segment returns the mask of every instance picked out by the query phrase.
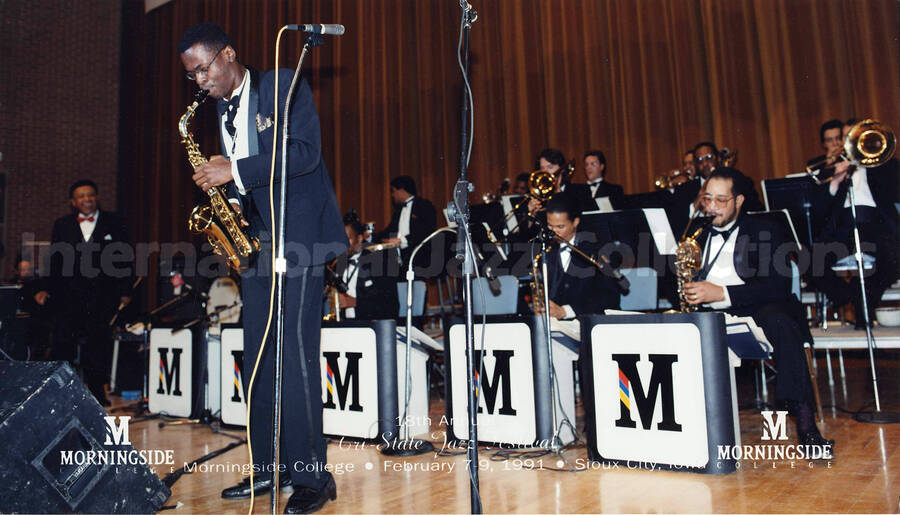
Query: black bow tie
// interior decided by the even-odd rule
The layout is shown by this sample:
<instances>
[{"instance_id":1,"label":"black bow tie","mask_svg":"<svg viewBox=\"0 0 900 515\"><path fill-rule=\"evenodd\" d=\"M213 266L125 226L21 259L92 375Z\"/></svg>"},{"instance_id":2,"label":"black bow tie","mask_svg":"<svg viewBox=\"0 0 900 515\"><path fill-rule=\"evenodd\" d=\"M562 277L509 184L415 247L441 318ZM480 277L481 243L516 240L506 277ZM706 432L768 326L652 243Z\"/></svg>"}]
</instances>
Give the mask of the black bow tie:
<instances>
[{"instance_id":1,"label":"black bow tie","mask_svg":"<svg viewBox=\"0 0 900 515\"><path fill-rule=\"evenodd\" d=\"M230 100L224 102L225 106L224 105L226 116L225 127L231 137L234 138L236 131L236 129L233 123L240 103L240 95L237 94L232 96Z\"/></svg>"},{"instance_id":2,"label":"black bow tie","mask_svg":"<svg viewBox=\"0 0 900 515\"><path fill-rule=\"evenodd\" d=\"M737 224L733 224L729 229L722 229L714 227L713 228L712 236L721 236L727 240L731 233L737 228Z\"/></svg>"}]
</instances>

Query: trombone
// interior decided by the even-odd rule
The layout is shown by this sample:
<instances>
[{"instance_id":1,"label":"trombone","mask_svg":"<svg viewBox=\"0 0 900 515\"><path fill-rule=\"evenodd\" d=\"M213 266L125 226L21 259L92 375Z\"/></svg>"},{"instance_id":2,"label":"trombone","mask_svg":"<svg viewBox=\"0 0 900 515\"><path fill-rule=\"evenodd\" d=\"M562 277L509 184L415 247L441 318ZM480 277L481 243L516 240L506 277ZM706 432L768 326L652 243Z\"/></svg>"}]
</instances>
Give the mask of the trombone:
<instances>
[{"instance_id":1,"label":"trombone","mask_svg":"<svg viewBox=\"0 0 900 515\"><path fill-rule=\"evenodd\" d=\"M848 161L853 165L865 168L874 168L882 165L892 158L896 149L896 135L889 126L872 119L865 119L850 128L845 138L842 152L838 155L837 159ZM830 182L835 176L820 180L812 169L829 160L827 157L806 167L805 172L810 177L818 184L824 184Z\"/></svg>"}]
</instances>

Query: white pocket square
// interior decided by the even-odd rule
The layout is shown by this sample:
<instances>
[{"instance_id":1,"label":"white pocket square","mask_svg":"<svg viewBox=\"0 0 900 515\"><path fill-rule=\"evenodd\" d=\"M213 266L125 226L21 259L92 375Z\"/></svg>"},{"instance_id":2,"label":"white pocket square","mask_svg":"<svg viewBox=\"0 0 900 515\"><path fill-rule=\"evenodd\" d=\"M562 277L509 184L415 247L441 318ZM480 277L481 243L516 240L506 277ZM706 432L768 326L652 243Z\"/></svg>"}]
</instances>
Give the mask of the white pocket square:
<instances>
[{"instance_id":1,"label":"white pocket square","mask_svg":"<svg viewBox=\"0 0 900 515\"><path fill-rule=\"evenodd\" d=\"M112 240L112 238L110 234L106 234L108 235L105 235L104 240L108 240L106 241Z\"/></svg>"}]
</instances>

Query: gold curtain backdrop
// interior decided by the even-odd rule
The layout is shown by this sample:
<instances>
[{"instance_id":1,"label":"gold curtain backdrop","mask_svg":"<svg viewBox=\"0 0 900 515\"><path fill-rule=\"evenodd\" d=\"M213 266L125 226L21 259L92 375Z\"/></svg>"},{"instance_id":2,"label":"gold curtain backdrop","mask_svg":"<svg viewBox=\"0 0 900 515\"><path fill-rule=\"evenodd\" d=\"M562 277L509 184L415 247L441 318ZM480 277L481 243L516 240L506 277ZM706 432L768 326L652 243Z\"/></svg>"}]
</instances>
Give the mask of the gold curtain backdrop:
<instances>
[{"instance_id":1,"label":"gold curtain backdrop","mask_svg":"<svg viewBox=\"0 0 900 515\"><path fill-rule=\"evenodd\" d=\"M652 190L654 177L678 165L682 151L705 139L739 151L737 166L756 180L800 171L807 159L821 153L818 128L825 119L871 116L900 129L900 3L888 0L472 0L479 16L471 32L471 81L475 103L474 148L469 170L478 194L498 187L503 178L532 170L535 154L544 147L557 147L578 164L580 181L582 153L596 147L607 155L610 181L623 184L627 194ZM343 37L327 37L304 66L320 111L324 152L343 212L351 207L383 226L391 215L387 183L390 177L406 173L416 178L421 194L442 208L449 197L458 172L461 82L456 60L460 13L457 0L340 0L278 1L178 0L145 14L142 1L126 3L123 26L121 146L123 209L135 228L137 241L182 241L189 239L185 219L200 194L189 179L190 171L175 123L190 101L194 85L185 80L175 46L184 29L201 21L217 21L232 36L240 61L262 69L273 68L275 32L285 23L341 23L348 29ZM219 153L212 106L207 106L194 120L195 134L206 154ZM295 67L303 37L294 32L283 43L281 66Z\"/></svg>"}]
</instances>

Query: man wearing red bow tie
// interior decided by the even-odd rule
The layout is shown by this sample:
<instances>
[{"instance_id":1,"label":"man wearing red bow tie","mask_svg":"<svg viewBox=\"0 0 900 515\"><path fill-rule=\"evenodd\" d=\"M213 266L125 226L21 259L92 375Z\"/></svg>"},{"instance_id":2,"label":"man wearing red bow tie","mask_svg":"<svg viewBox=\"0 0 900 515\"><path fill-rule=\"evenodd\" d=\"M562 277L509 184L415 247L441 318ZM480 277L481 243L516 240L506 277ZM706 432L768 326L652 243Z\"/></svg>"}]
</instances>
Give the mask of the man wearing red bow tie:
<instances>
[{"instance_id":1,"label":"man wearing red bow tie","mask_svg":"<svg viewBox=\"0 0 900 515\"><path fill-rule=\"evenodd\" d=\"M79 180L69 188L70 202L74 212L55 221L52 234L50 297L60 314L54 345L57 359L73 359L76 355L77 344L81 344L81 364L85 383L101 404L109 406L103 387L109 375L111 340L109 323L118 308L130 303L133 253L125 225L115 213L100 210L97 201L98 188L92 180Z\"/></svg>"}]
</instances>

